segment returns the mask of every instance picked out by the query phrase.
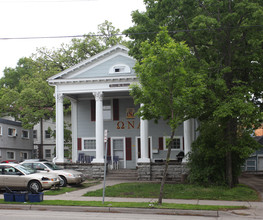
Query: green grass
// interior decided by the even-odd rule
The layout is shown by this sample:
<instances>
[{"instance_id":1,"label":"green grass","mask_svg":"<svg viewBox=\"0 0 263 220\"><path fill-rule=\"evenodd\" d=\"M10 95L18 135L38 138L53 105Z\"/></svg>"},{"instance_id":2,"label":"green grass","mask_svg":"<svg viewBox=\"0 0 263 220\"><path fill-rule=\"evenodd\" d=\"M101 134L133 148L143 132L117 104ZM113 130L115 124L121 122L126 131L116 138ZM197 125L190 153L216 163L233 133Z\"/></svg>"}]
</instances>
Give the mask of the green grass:
<instances>
[{"instance_id":1,"label":"green grass","mask_svg":"<svg viewBox=\"0 0 263 220\"><path fill-rule=\"evenodd\" d=\"M228 206L210 205L206 205L184 204L164 203L161 205L156 204L158 203L136 202L104 202L104 204L100 201L82 201L60 200L45 200L41 202L37 203L33 203L27 202L28 203L12 202L6 202L2 199L0 199L0 203L3 204L18 204L43 205L64 206L76 206L97 207L109 207L130 208L149 208L168 209L189 210L209 210L214 211L225 210L229 210L246 209L246 207L244 206Z\"/></svg>"},{"instance_id":2,"label":"green grass","mask_svg":"<svg viewBox=\"0 0 263 220\"><path fill-rule=\"evenodd\" d=\"M189 199L212 200L217 200L240 201L258 201L259 199L258 195L256 191L244 185L239 185L236 187L231 189L226 187L221 187L217 186L213 187L203 187L195 185L179 184L165 184L163 199ZM107 187L104 194L108 197L118 197L141 198L159 198L160 184L158 183L124 183L116 185ZM85 196L102 196L102 189L100 190L94 191L86 193Z\"/></svg>"},{"instance_id":3,"label":"green grass","mask_svg":"<svg viewBox=\"0 0 263 220\"><path fill-rule=\"evenodd\" d=\"M66 187L53 188L47 191L44 191L44 195L58 195L63 194L67 192L70 192L86 188L99 184L100 184L100 181L96 181L94 182L86 182L79 185L74 185Z\"/></svg>"}]
</instances>

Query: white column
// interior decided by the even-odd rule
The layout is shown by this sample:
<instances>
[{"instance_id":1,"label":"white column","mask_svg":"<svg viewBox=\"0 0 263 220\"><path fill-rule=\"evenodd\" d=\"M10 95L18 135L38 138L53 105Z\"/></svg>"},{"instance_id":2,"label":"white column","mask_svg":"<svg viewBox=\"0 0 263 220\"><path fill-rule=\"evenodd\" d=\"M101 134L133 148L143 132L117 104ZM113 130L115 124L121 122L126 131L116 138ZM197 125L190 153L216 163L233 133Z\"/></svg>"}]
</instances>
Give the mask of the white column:
<instances>
[{"instance_id":1,"label":"white column","mask_svg":"<svg viewBox=\"0 0 263 220\"><path fill-rule=\"evenodd\" d=\"M138 159L138 162L143 163L149 163L150 161L148 147L148 120L143 120L141 117L140 120L140 132L141 148L141 158Z\"/></svg>"},{"instance_id":2,"label":"white column","mask_svg":"<svg viewBox=\"0 0 263 220\"><path fill-rule=\"evenodd\" d=\"M96 139L96 158L91 162L96 163L104 163L104 137L103 118L103 94L100 90L100 92L96 92L92 94L95 96L96 104L96 127L95 131Z\"/></svg>"},{"instance_id":3,"label":"white column","mask_svg":"<svg viewBox=\"0 0 263 220\"><path fill-rule=\"evenodd\" d=\"M72 99L71 102L71 118L72 134L72 162L76 162L78 158L77 149L77 118L77 101Z\"/></svg>"},{"instance_id":4,"label":"white column","mask_svg":"<svg viewBox=\"0 0 263 220\"><path fill-rule=\"evenodd\" d=\"M185 121L184 122L184 127L183 125L184 129L184 152L185 156L183 160L183 162L187 162L188 161L187 154L191 151L192 137L192 121L193 120L189 119Z\"/></svg>"},{"instance_id":5,"label":"white column","mask_svg":"<svg viewBox=\"0 0 263 220\"><path fill-rule=\"evenodd\" d=\"M64 162L64 121L63 102L63 94L57 93L56 96L56 155L55 162Z\"/></svg>"}]
</instances>

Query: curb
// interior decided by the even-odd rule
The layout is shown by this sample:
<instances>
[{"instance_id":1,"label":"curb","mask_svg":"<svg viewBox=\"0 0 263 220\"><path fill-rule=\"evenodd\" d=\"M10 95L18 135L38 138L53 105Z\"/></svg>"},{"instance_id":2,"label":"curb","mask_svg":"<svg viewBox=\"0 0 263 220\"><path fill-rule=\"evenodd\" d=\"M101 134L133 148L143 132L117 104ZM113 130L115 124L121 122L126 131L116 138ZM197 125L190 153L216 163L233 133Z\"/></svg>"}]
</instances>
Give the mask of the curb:
<instances>
[{"instance_id":1,"label":"curb","mask_svg":"<svg viewBox=\"0 0 263 220\"><path fill-rule=\"evenodd\" d=\"M127 208L105 207L94 207L72 206L59 206L39 205L35 205L5 204L1 204L0 209L17 210L27 210L48 211L55 211L76 212L93 212L114 213L127 213L148 214L169 215L175 215L196 216L215 217L219 217L218 211L198 210L181 210L169 209L139 208Z\"/></svg>"}]
</instances>

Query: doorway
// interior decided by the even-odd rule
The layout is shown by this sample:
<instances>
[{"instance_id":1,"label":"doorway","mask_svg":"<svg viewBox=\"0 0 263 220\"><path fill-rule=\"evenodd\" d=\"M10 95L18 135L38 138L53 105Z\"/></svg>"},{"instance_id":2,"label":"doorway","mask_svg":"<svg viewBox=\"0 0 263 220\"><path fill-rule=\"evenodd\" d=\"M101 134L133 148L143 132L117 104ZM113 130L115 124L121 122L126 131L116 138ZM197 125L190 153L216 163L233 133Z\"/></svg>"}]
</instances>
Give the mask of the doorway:
<instances>
[{"instance_id":1,"label":"doorway","mask_svg":"<svg viewBox=\"0 0 263 220\"><path fill-rule=\"evenodd\" d=\"M117 163L115 164L119 169L123 169L126 168L126 161L125 154L126 156L125 149L125 138L123 137L112 137L111 139L112 153L111 151L112 159L113 163Z\"/></svg>"}]
</instances>

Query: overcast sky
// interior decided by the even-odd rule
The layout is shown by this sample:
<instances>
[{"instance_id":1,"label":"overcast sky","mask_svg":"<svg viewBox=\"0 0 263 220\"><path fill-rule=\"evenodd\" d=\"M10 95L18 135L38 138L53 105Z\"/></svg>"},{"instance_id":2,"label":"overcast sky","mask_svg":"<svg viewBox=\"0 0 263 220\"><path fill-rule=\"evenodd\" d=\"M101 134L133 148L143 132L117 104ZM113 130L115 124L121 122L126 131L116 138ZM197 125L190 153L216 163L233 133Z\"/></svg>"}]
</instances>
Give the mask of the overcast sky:
<instances>
[{"instance_id":1,"label":"overcast sky","mask_svg":"<svg viewBox=\"0 0 263 220\"><path fill-rule=\"evenodd\" d=\"M5 67L15 67L17 62L20 58L29 56L36 51L36 47L58 48L63 42L67 43L71 40L68 38L50 39L4 40L1 38L39 37L60 36L69 36L82 35L91 32L97 32L97 26L107 20L113 23L114 28L118 28L122 31L131 26L132 26L131 12L135 10L144 11L145 7L142 0L0 0L0 77L3 77L3 71Z\"/></svg>"}]
</instances>

